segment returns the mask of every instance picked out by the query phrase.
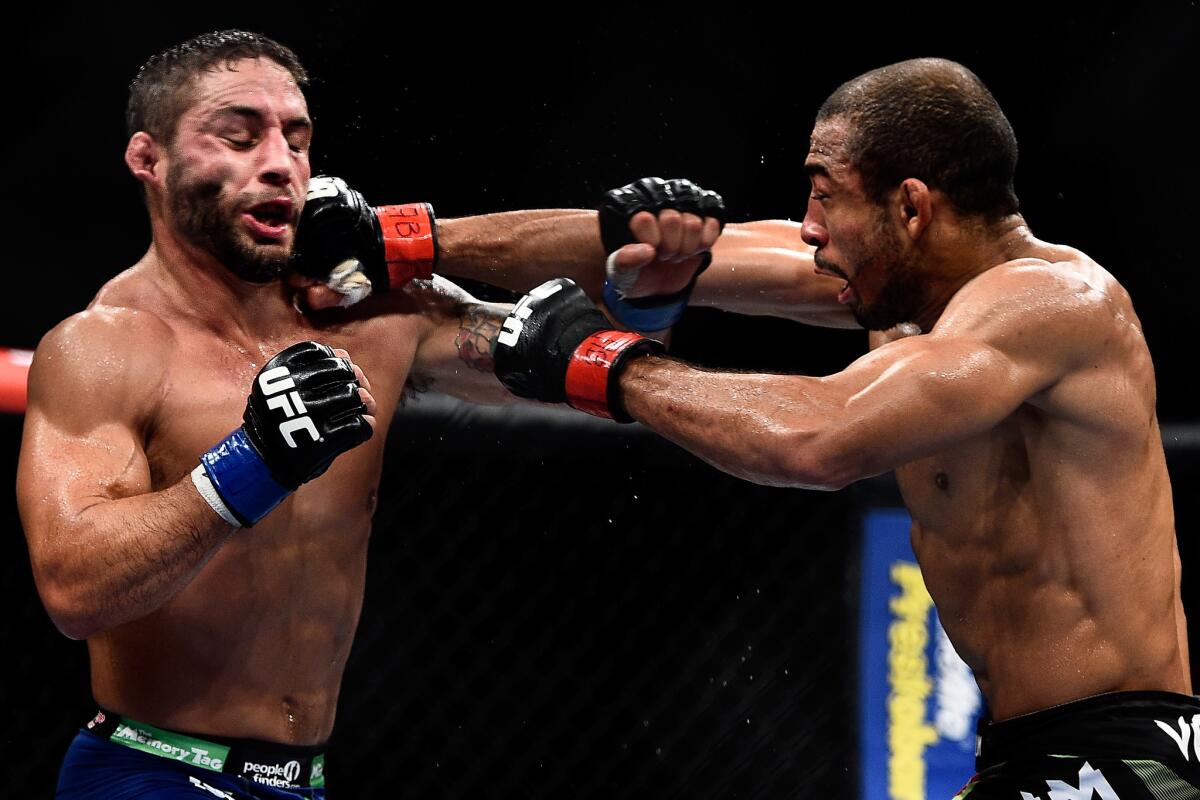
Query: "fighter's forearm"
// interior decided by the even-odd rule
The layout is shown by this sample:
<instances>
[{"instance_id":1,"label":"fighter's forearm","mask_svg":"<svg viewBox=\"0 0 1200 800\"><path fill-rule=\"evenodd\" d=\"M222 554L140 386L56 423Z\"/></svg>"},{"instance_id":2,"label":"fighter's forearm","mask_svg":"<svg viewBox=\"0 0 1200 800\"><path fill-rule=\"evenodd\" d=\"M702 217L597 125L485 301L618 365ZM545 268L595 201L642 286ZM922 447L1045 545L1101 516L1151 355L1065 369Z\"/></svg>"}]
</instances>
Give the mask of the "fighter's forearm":
<instances>
[{"instance_id":1,"label":"fighter's forearm","mask_svg":"<svg viewBox=\"0 0 1200 800\"><path fill-rule=\"evenodd\" d=\"M598 296L604 277L603 267L605 255L600 242L598 225L595 211L564 209L508 212L442 220L438 224L438 272L449 276L475 280L518 291L526 291L550 278L571 277L593 297Z\"/></svg>"},{"instance_id":2,"label":"fighter's forearm","mask_svg":"<svg viewBox=\"0 0 1200 800\"><path fill-rule=\"evenodd\" d=\"M817 379L793 376L705 371L671 359L651 357L634 360L621 376L622 401L630 416L726 473L761 484L821 489L838 489L859 475L848 475L846 461L831 426L826 421L830 404Z\"/></svg>"},{"instance_id":3,"label":"fighter's forearm","mask_svg":"<svg viewBox=\"0 0 1200 800\"><path fill-rule=\"evenodd\" d=\"M144 616L160 608L186 586L235 530L218 516L198 492L188 476L163 491L112 500L104 500L55 521L52 535L38 538L50 544L31 553L40 592L49 613L62 632L73 638L84 638Z\"/></svg>"},{"instance_id":4,"label":"fighter's forearm","mask_svg":"<svg viewBox=\"0 0 1200 800\"><path fill-rule=\"evenodd\" d=\"M857 324L848 308L836 302L843 283L838 279L816 273L813 258L813 248L803 242L798 224L780 219L727 225L713 249L713 262L699 278L691 300L692 305L706 305L737 313L781 317L823 327L858 328Z\"/></svg>"}]
</instances>

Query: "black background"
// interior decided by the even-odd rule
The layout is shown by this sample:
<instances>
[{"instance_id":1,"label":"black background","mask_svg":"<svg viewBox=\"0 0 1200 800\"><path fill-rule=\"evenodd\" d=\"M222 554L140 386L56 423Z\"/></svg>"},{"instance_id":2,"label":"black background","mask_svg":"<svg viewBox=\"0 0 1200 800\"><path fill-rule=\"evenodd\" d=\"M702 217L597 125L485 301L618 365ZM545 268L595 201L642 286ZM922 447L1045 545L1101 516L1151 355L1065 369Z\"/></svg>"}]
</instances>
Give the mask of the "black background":
<instances>
[{"instance_id":1,"label":"black background","mask_svg":"<svg viewBox=\"0 0 1200 800\"><path fill-rule=\"evenodd\" d=\"M0 346L32 347L51 325L83 307L104 281L139 258L148 244L148 224L123 160L125 86L148 54L205 30L236 26L261 31L293 47L315 77L308 94L316 125L314 169L344 175L375 203L430 200L443 217L527 207L588 207L600 191L643 175L687 176L723 192L734 220L801 217L807 185L800 170L814 109L842 80L898 59L935 54L964 62L990 86L1015 127L1022 148L1016 186L1034 233L1088 251L1130 290L1155 357L1162 419L1194 422L1192 336L1198 165L1193 117L1200 73L1196 3L1144 7L971 5L899 8L887 14L850 4L758 9L746 4L707 11L579 5L549 9L392 4L187 10L141 5L85 7L51 3L27 11L4 50L5 262L10 302L0 318ZM343 759L329 766L345 795L462 797L845 796L853 785L853 725L842 705L851 687L852 638L840 632L851 611L853 510L870 489L826 495L760 489L719 475L665 444L633 435L508 438L512 430L414 418L390 442L362 627L349 668L336 732ZM5 507L6 677L0 691L7 716L3 780L35 797L47 795L61 750L89 708L83 647L58 637L35 600L15 509ZM784 322L693 310L678 329L677 350L702 363L824 374L838 369L863 349L863 334L812 330ZM1170 458L1184 563L1194 570L1197 457L1175 448ZM604 503L577 476L619 472L622 489ZM3 442L14 465L20 420L3 419ZM529 485L538 487L539 505L521 505ZM500 469L516 470L517 479L495 480Z\"/></svg>"},{"instance_id":2,"label":"black background","mask_svg":"<svg viewBox=\"0 0 1200 800\"><path fill-rule=\"evenodd\" d=\"M733 5L709 11L578 5L547 10L392 3L319 7L238 8L227 13L119 5L87 10L43 3L18 47L6 53L12 96L4 136L10 196L18 199L6 245L15 296L0 332L0 345L31 347L50 326L85 305L104 280L142 256L149 231L134 182L123 165L125 87L147 55L204 30L239 26L262 31L293 47L315 77L308 96L316 124L313 169L344 175L375 203L430 200L444 217L525 207L590 207L600 191L643 175L687 176L724 193L733 219L802 218L807 183L800 169L815 108L839 83L871 68L910 56L936 55L961 60L988 84L1014 124L1022 150L1016 188L1035 234L1081 248L1107 267L1130 290L1156 358L1163 418L1191 417L1191 317L1197 283L1193 248L1200 168L1193 117L1200 66L1196 3L1137 8L1091 4L1071 13L1043 4L905 9L887 14L854 5L792 6L786 14ZM786 323L738 322L718 312L700 312L684 327L679 345L697 360L821 373L837 370L862 349L862 335L808 331Z\"/></svg>"}]
</instances>

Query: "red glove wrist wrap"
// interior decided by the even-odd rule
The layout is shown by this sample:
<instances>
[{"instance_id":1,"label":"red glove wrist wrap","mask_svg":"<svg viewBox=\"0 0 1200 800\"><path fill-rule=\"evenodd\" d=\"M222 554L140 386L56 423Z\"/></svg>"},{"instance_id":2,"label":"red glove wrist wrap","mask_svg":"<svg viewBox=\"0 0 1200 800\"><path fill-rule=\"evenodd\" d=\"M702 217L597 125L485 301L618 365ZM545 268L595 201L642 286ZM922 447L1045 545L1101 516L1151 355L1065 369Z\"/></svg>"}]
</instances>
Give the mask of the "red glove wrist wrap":
<instances>
[{"instance_id":1,"label":"red glove wrist wrap","mask_svg":"<svg viewBox=\"0 0 1200 800\"><path fill-rule=\"evenodd\" d=\"M629 348L641 342L650 342L646 338L634 332L607 330L596 332L588 337L576 348L567 367L565 386L567 401L574 408L594 415L621 421L630 421L620 408L619 399L615 403L610 401L609 391L612 369L620 363L622 354Z\"/></svg>"},{"instance_id":2,"label":"red glove wrist wrap","mask_svg":"<svg viewBox=\"0 0 1200 800\"><path fill-rule=\"evenodd\" d=\"M413 278L431 279L437 258L436 222L432 207L426 203L411 203L398 205L381 206L374 209L381 226L385 258L391 287L401 287Z\"/></svg>"}]
</instances>

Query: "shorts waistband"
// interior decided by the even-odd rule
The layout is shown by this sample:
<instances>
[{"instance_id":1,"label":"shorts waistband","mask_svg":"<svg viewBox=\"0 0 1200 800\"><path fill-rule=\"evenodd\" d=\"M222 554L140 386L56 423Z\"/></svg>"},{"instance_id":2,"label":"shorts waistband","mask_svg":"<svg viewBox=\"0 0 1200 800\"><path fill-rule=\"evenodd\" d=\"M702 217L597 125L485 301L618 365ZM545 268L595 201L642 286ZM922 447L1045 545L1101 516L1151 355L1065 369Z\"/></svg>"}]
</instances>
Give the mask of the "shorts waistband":
<instances>
[{"instance_id":1,"label":"shorts waistband","mask_svg":"<svg viewBox=\"0 0 1200 800\"><path fill-rule=\"evenodd\" d=\"M242 777L264 786L294 789L324 786L324 771L325 757L321 746L303 747L254 740L196 735L162 729L102 709L85 725L88 731L108 741L194 767Z\"/></svg>"},{"instance_id":2,"label":"shorts waistband","mask_svg":"<svg viewBox=\"0 0 1200 800\"><path fill-rule=\"evenodd\" d=\"M1193 755L1200 758L1200 700L1192 696L1160 691L1109 692L994 723L981 723L976 766L981 770L1013 759L1050 754L1087 757L1150 758L1166 763Z\"/></svg>"}]
</instances>

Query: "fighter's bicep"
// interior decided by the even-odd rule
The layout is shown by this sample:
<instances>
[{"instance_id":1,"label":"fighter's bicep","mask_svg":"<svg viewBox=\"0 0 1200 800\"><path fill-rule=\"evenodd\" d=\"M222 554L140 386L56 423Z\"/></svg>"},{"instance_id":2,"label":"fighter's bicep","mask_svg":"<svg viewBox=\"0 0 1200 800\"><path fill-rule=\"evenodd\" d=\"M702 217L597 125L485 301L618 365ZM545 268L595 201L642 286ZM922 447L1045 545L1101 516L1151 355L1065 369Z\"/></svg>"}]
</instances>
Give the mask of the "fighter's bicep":
<instances>
[{"instance_id":1,"label":"fighter's bicep","mask_svg":"<svg viewBox=\"0 0 1200 800\"><path fill-rule=\"evenodd\" d=\"M832 380L842 383L842 396L848 397L843 410L845 430L860 432L864 451L878 451L878 458L891 466L924 457L996 426L1045 385L1048 375L1041 365L1020 359L988 343L969 339L932 339L922 336L894 342L864 357Z\"/></svg>"},{"instance_id":2,"label":"fighter's bicep","mask_svg":"<svg viewBox=\"0 0 1200 800\"><path fill-rule=\"evenodd\" d=\"M28 485L30 494L40 494L42 501L57 513L68 514L77 513L98 502L141 494L151 490L151 474L143 443L138 433L122 422L101 423L83 432L65 430L33 410L27 419L23 441L19 477L19 489Z\"/></svg>"},{"instance_id":3,"label":"fighter's bicep","mask_svg":"<svg viewBox=\"0 0 1200 800\"><path fill-rule=\"evenodd\" d=\"M101 339L67 335L58 330L47 337L36 353L29 376L29 397L18 474L18 492L24 514L43 523L71 517L95 503L150 491L151 479L142 430L148 418L155 381L136 366L114 355Z\"/></svg>"}]
</instances>

